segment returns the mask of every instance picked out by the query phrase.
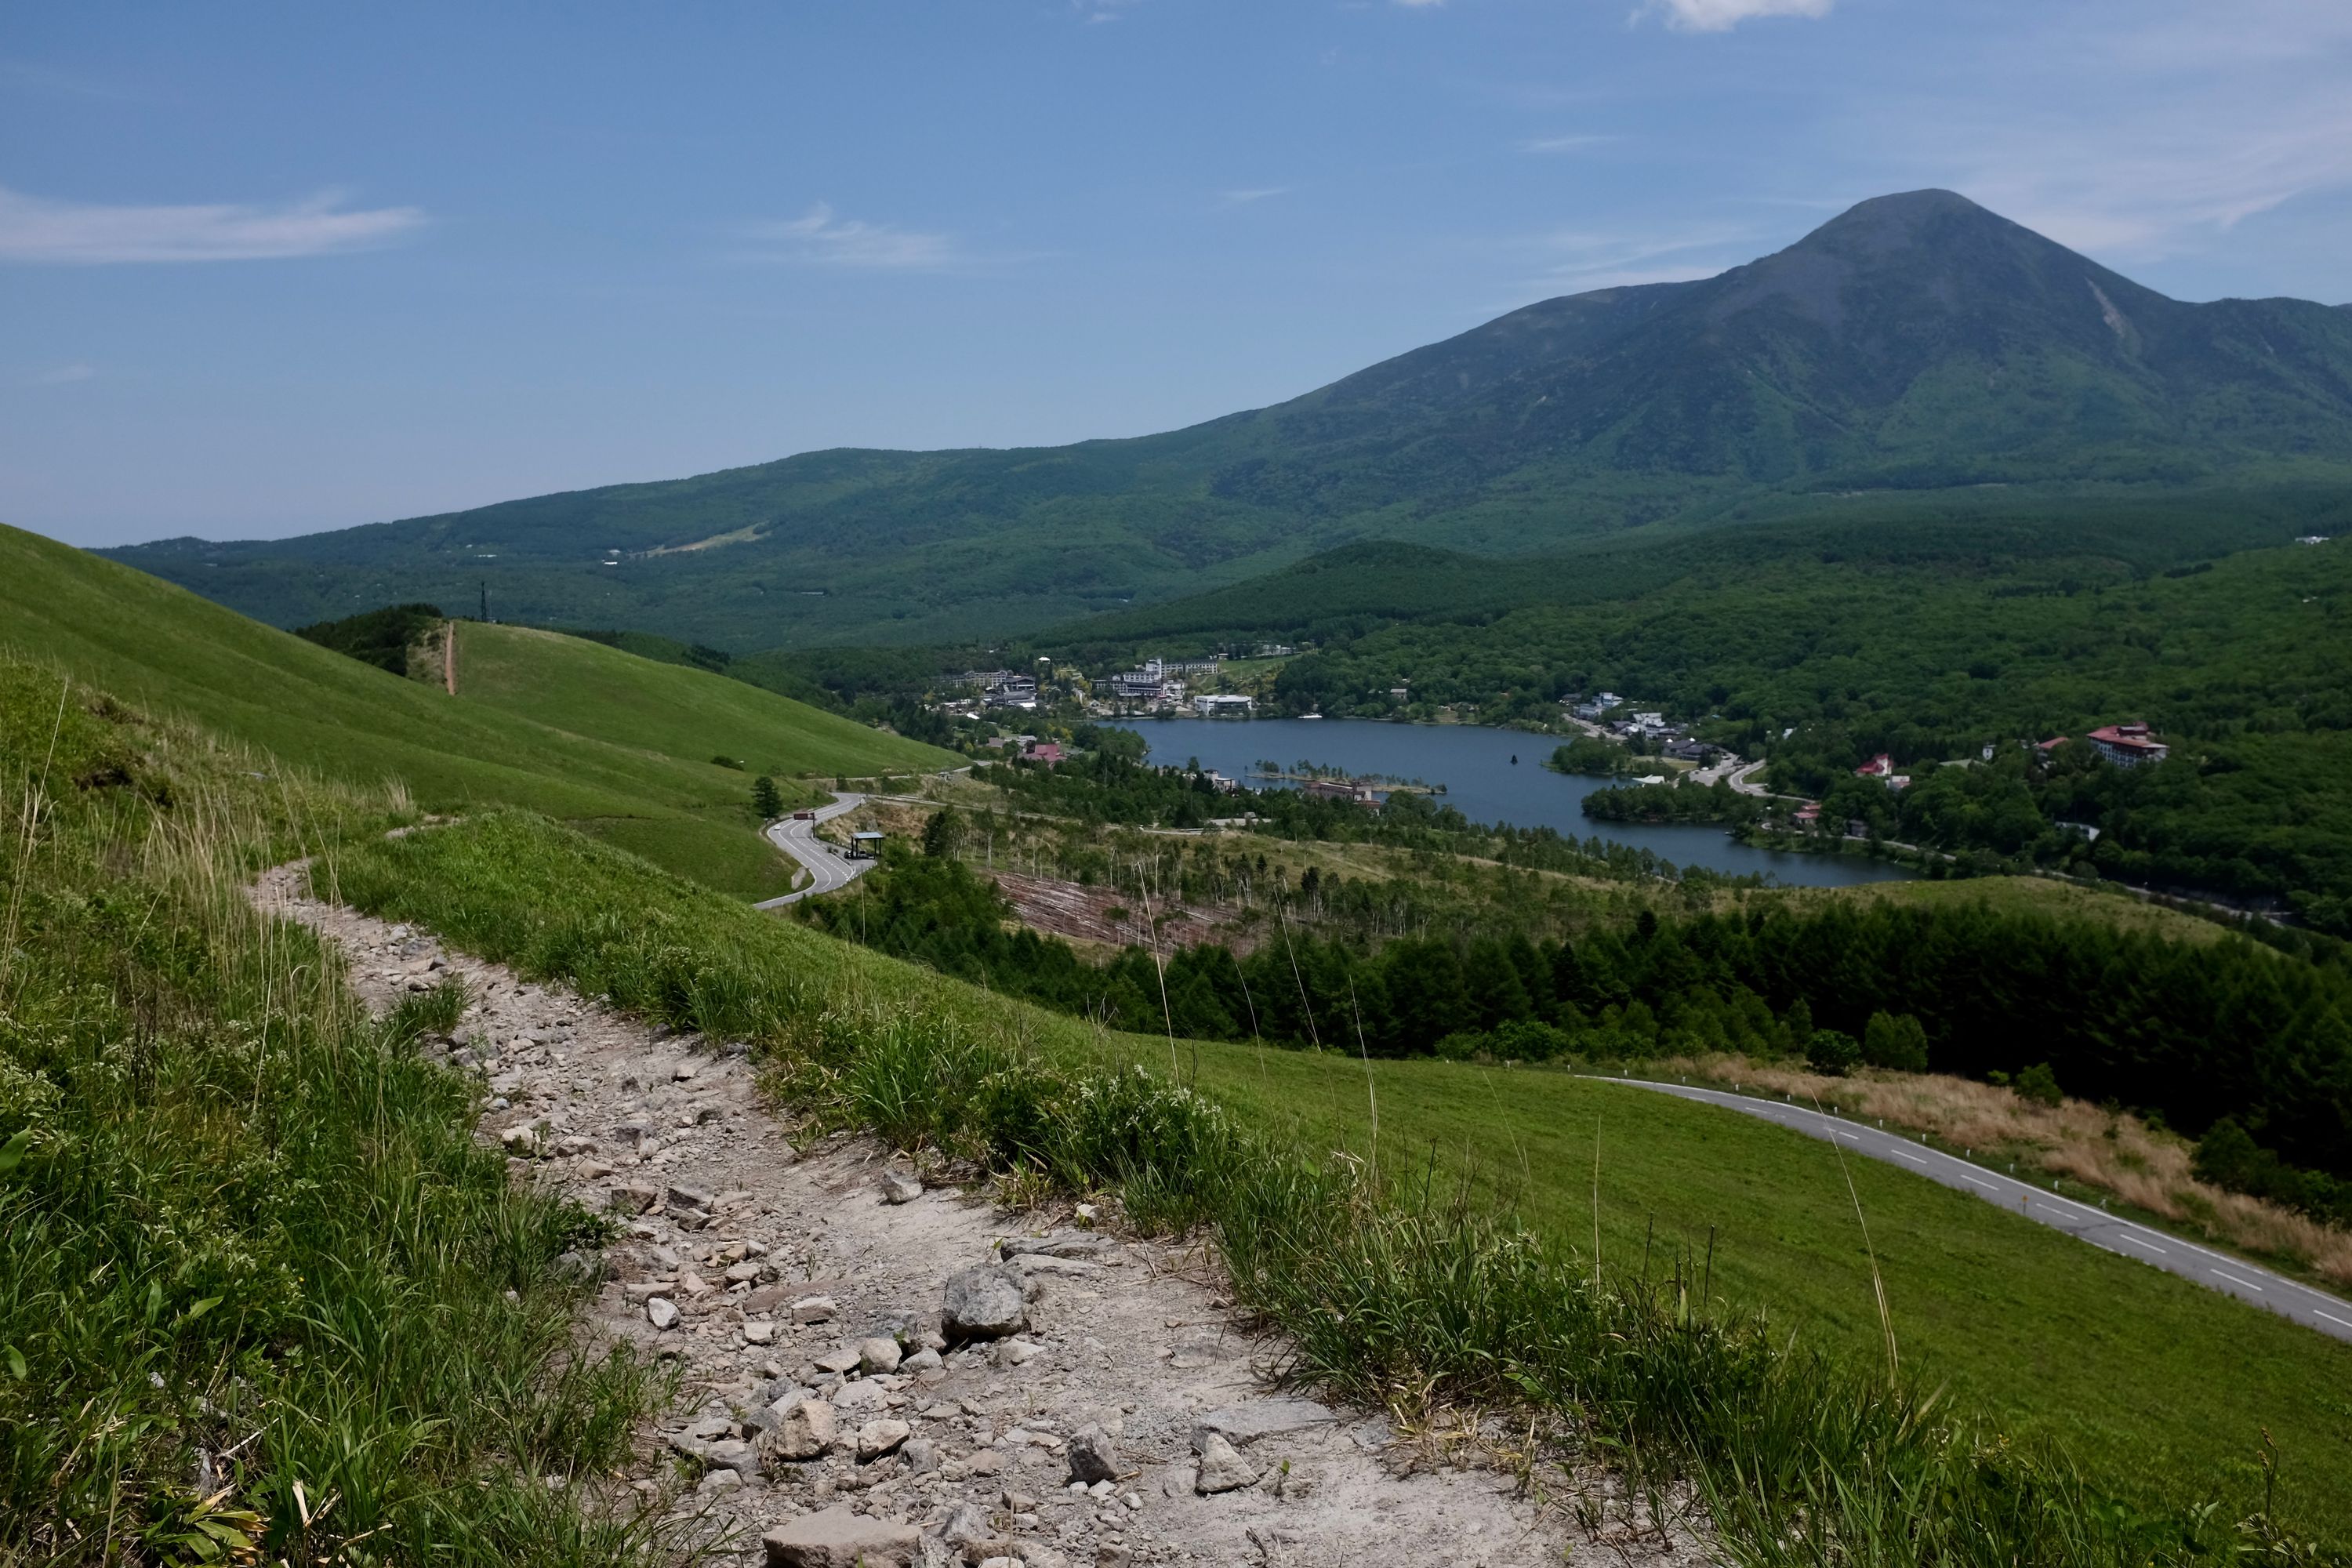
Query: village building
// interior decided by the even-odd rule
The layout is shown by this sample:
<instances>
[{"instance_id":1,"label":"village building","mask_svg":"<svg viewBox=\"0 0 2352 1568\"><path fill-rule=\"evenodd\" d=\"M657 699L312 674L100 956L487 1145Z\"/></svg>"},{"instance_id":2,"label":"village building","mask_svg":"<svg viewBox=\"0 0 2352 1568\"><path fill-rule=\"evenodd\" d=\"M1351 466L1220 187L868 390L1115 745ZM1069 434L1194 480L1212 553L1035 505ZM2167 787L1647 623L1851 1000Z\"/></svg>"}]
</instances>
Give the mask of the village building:
<instances>
[{"instance_id":1,"label":"village building","mask_svg":"<svg viewBox=\"0 0 2352 1568\"><path fill-rule=\"evenodd\" d=\"M1193 698L1193 706L1197 714L1203 718L1250 718L1255 713L1255 698L1238 694L1204 694Z\"/></svg>"},{"instance_id":2,"label":"village building","mask_svg":"<svg viewBox=\"0 0 2352 1568\"><path fill-rule=\"evenodd\" d=\"M1881 752L1853 770L1856 776L1885 779L1893 776L1894 765L1888 753Z\"/></svg>"},{"instance_id":3,"label":"village building","mask_svg":"<svg viewBox=\"0 0 2352 1568\"><path fill-rule=\"evenodd\" d=\"M2128 721L2091 730L2088 738L2103 757L2119 766L2132 767L2162 762L2168 756L2168 745L2154 740L2148 724L2138 721Z\"/></svg>"}]
</instances>

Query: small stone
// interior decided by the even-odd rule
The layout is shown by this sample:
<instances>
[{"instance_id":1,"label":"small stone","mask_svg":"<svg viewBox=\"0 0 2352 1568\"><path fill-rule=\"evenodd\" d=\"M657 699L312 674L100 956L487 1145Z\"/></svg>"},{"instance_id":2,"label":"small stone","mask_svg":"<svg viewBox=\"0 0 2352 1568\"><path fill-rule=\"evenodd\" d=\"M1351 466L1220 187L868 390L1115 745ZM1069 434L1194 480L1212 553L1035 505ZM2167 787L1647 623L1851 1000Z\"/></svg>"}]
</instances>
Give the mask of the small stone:
<instances>
[{"instance_id":1,"label":"small stone","mask_svg":"<svg viewBox=\"0 0 2352 1568\"><path fill-rule=\"evenodd\" d=\"M1000 1266L981 1265L962 1270L950 1277L944 1288L943 1329L950 1341L1001 1338L1027 1326L1027 1304L1021 1280L1011 1271Z\"/></svg>"},{"instance_id":2,"label":"small stone","mask_svg":"<svg viewBox=\"0 0 2352 1568\"><path fill-rule=\"evenodd\" d=\"M724 1278L731 1284L746 1284L755 1281L763 1270L764 1265L756 1260L746 1259L731 1266L725 1270Z\"/></svg>"},{"instance_id":3,"label":"small stone","mask_svg":"<svg viewBox=\"0 0 2352 1568\"><path fill-rule=\"evenodd\" d=\"M794 1300L788 1309L793 1321L801 1324L816 1324L831 1321L838 1314L835 1300L830 1296L812 1296Z\"/></svg>"},{"instance_id":4,"label":"small stone","mask_svg":"<svg viewBox=\"0 0 2352 1568\"><path fill-rule=\"evenodd\" d=\"M886 1204L896 1205L908 1203L920 1196L924 1190L922 1183L911 1175L898 1171L887 1171L880 1177L879 1185L882 1196Z\"/></svg>"},{"instance_id":5,"label":"small stone","mask_svg":"<svg viewBox=\"0 0 2352 1568\"><path fill-rule=\"evenodd\" d=\"M898 1370L907 1373L919 1373L940 1369L944 1363L938 1350L927 1346L905 1357L898 1363Z\"/></svg>"},{"instance_id":6,"label":"small stone","mask_svg":"<svg viewBox=\"0 0 2352 1568\"><path fill-rule=\"evenodd\" d=\"M753 1321L745 1323L741 1329L746 1344L757 1346L765 1346L772 1343L775 1332L775 1324L768 1321Z\"/></svg>"},{"instance_id":7,"label":"small stone","mask_svg":"<svg viewBox=\"0 0 2352 1568\"><path fill-rule=\"evenodd\" d=\"M659 1199L659 1192L647 1183L630 1182L616 1184L607 1189L609 1206L615 1212L642 1214L650 1210Z\"/></svg>"},{"instance_id":8,"label":"small stone","mask_svg":"<svg viewBox=\"0 0 2352 1568\"><path fill-rule=\"evenodd\" d=\"M716 1195L706 1191L671 1183L667 1188L664 1198L670 1207L705 1210L712 1209L716 1203Z\"/></svg>"},{"instance_id":9,"label":"small stone","mask_svg":"<svg viewBox=\"0 0 2352 1568\"><path fill-rule=\"evenodd\" d=\"M763 1435L764 1450L772 1457L793 1461L817 1458L835 1444L838 1427L834 1409L824 1401L803 1397L782 1408L779 1422Z\"/></svg>"},{"instance_id":10,"label":"small stone","mask_svg":"<svg viewBox=\"0 0 2352 1568\"><path fill-rule=\"evenodd\" d=\"M838 1504L783 1523L762 1537L768 1568L909 1568L918 1560L919 1533L910 1523L855 1514L847 1506Z\"/></svg>"},{"instance_id":11,"label":"small stone","mask_svg":"<svg viewBox=\"0 0 2352 1568\"><path fill-rule=\"evenodd\" d=\"M906 1422L894 1418L878 1418L861 1425L856 1436L856 1455L861 1461L869 1461L897 1449L909 1436L910 1428Z\"/></svg>"},{"instance_id":12,"label":"small stone","mask_svg":"<svg viewBox=\"0 0 2352 1568\"><path fill-rule=\"evenodd\" d=\"M862 1379L845 1384L834 1396L833 1402L839 1410L845 1412L879 1412L888 1407L890 1392L880 1382L870 1379Z\"/></svg>"},{"instance_id":13,"label":"small stone","mask_svg":"<svg viewBox=\"0 0 2352 1568\"><path fill-rule=\"evenodd\" d=\"M1204 1496L1230 1491L1249 1486L1257 1479L1259 1471L1244 1458L1220 1435L1210 1433L1201 1449L1201 1461L1195 1485L1196 1491Z\"/></svg>"},{"instance_id":14,"label":"small stone","mask_svg":"<svg viewBox=\"0 0 2352 1568\"><path fill-rule=\"evenodd\" d=\"M914 1437L905 1443L901 1451L909 1472L919 1475L938 1469L941 1463L938 1444L929 1438Z\"/></svg>"},{"instance_id":15,"label":"small stone","mask_svg":"<svg viewBox=\"0 0 2352 1568\"><path fill-rule=\"evenodd\" d=\"M506 1129L499 1136L500 1142L510 1153L530 1156L542 1152L542 1140L541 1131L530 1124Z\"/></svg>"},{"instance_id":16,"label":"small stone","mask_svg":"<svg viewBox=\"0 0 2352 1568\"><path fill-rule=\"evenodd\" d=\"M845 1373L859 1364L860 1359L859 1352L856 1347L845 1344L837 1347L814 1359L814 1363L820 1371L836 1373Z\"/></svg>"},{"instance_id":17,"label":"small stone","mask_svg":"<svg viewBox=\"0 0 2352 1568\"><path fill-rule=\"evenodd\" d=\"M1076 1482L1090 1485L1103 1483L1108 1496L1108 1483L1114 1481L1120 1472L1119 1458L1113 1440L1101 1426L1097 1424L1084 1428L1070 1440L1066 1451L1070 1477Z\"/></svg>"},{"instance_id":18,"label":"small stone","mask_svg":"<svg viewBox=\"0 0 2352 1568\"><path fill-rule=\"evenodd\" d=\"M901 1364L901 1350L895 1339L877 1336L861 1340L856 1346L857 1364L866 1375L872 1376L896 1372Z\"/></svg>"},{"instance_id":19,"label":"small stone","mask_svg":"<svg viewBox=\"0 0 2352 1568\"><path fill-rule=\"evenodd\" d=\"M679 1311L672 1301L663 1297L649 1298L646 1304L646 1315L648 1321L656 1331L667 1331L674 1328L679 1321Z\"/></svg>"},{"instance_id":20,"label":"small stone","mask_svg":"<svg viewBox=\"0 0 2352 1568\"><path fill-rule=\"evenodd\" d=\"M578 1174L584 1180L596 1180L611 1174L614 1168L611 1163L600 1160L583 1160L578 1167Z\"/></svg>"},{"instance_id":21,"label":"small stone","mask_svg":"<svg viewBox=\"0 0 2352 1568\"><path fill-rule=\"evenodd\" d=\"M698 1064L689 1061L681 1062L673 1068L671 1075L672 1080L677 1082L686 1082L693 1080L698 1075L699 1070Z\"/></svg>"},{"instance_id":22,"label":"small stone","mask_svg":"<svg viewBox=\"0 0 2352 1568\"><path fill-rule=\"evenodd\" d=\"M1043 1352L1043 1348L1032 1342L1018 1337L1002 1342L996 1350L994 1358L998 1365L1016 1367L1024 1364Z\"/></svg>"}]
</instances>

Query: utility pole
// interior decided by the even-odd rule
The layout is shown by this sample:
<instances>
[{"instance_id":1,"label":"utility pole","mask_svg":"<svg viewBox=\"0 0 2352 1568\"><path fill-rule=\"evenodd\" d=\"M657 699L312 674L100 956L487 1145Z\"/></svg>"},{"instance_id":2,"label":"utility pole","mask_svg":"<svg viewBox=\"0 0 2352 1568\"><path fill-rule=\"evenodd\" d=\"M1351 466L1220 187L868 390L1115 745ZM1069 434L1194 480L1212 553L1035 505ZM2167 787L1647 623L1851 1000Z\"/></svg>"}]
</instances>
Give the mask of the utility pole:
<instances>
[{"instance_id":1,"label":"utility pole","mask_svg":"<svg viewBox=\"0 0 2352 1568\"><path fill-rule=\"evenodd\" d=\"M445 684L447 696L455 697L457 692L457 620L453 617L445 624Z\"/></svg>"}]
</instances>

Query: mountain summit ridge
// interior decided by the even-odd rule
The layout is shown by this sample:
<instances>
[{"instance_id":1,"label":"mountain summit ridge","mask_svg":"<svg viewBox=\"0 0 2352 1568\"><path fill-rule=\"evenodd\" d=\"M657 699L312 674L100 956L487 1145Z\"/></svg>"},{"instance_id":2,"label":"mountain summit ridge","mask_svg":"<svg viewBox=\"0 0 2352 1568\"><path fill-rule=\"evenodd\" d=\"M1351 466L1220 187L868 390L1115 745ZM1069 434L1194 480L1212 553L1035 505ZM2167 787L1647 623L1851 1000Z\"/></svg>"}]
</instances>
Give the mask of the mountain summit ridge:
<instances>
[{"instance_id":1,"label":"mountain summit ridge","mask_svg":"<svg viewBox=\"0 0 2352 1568\"><path fill-rule=\"evenodd\" d=\"M1783 248L1703 280L1618 287L1544 300L1286 401L1162 434L1052 447L918 452L837 448L680 480L614 486L272 542L163 542L109 552L282 625L410 598L469 603L485 579L501 615L558 623L631 626L738 647L845 640L924 640L1014 630L1239 580L1352 538L1392 537L1500 554L1543 552L1578 536L1672 520L1722 521L1748 498L2004 485L2179 485L2352 476L2352 309L2291 300L2178 302L1950 191L1922 189L1860 202Z\"/></svg>"}]
</instances>

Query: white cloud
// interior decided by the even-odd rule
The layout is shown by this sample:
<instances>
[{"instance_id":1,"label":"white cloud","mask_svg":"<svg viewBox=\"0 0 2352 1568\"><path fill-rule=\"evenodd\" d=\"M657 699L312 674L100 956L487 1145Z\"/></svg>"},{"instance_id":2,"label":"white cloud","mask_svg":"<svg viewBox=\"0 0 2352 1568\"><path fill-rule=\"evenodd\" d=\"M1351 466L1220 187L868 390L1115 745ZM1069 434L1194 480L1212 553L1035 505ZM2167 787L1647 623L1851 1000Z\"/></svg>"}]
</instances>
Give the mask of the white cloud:
<instances>
[{"instance_id":1,"label":"white cloud","mask_svg":"<svg viewBox=\"0 0 2352 1568\"><path fill-rule=\"evenodd\" d=\"M1635 20L1647 14L1662 14L1670 28L1693 32L1726 31L1751 19L1778 16L1818 18L1828 16L1835 0L1649 0L1633 15Z\"/></svg>"},{"instance_id":2,"label":"white cloud","mask_svg":"<svg viewBox=\"0 0 2352 1568\"><path fill-rule=\"evenodd\" d=\"M1219 193L1221 200L1227 205L1249 205L1288 195L1291 187L1259 187L1226 190Z\"/></svg>"},{"instance_id":3,"label":"white cloud","mask_svg":"<svg viewBox=\"0 0 2352 1568\"><path fill-rule=\"evenodd\" d=\"M59 385L89 381L96 375L95 368L86 363L76 363L58 366L39 374L31 378L31 385Z\"/></svg>"},{"instance_id":4,"label":"white cloud","mask_svg":"<svg viewBox=\"0 0 2352 1568\"><path fill-rule=\"evenodd\" d=\"M0 260L60 264L169 263L307 257L373 247L423 226L426 215L414 207L348 210L333 194L276 207L246 205L114 205L53 201L0 188Z\"/></svg>"},{"instance_id":5,"label":"white cloud","mask_svg":"<svg viewBox=\"0 0 2352 1568\"><path fill-rule=\"evenodd\" d=\"M2159 259L2211 246L2241 223L2304 197L2352 191L2352 101L2342 89L2352 65L2352 11L2285 0L2235 0L2226 16L2196 0L2141 0L2081 16L2057 11L2031 37L2000 40L2003 57L2040 62L2033 73L2016 76L2012 93L1989 102L1976 89L1988 66L1980 58L1948 61L1952 85L1940 93L1912 88L1868 110L1852 135L1880 153L1908 184L1945 184L2025 226L2117 265Z\"/></svg>"},{"instance_id":6,"label":"white cloud","mask_svg":"<svg viewBox=\"0 0 2352 1568\"><path fill-rule=\"evenodd\" d=\"M918 271L944 269L962 259L952 238L946 235L908 230L837 216L829 205L819 202L799 219L754 225L751 237L763 245L772 258L858 269Z\"/></svg>"},{"instance_id":7,"label":"white cloud","mask_svg":"<svg viewBox=\"0 0 2352 1568\"><path fill-rule=\"evenodd\" d=\"M1576 134L1531 139L1519 144L1521 152L1538 154L1557 154L1587 150L1619 140L1615 136L1603 134Z\"/></svg>"}]
</instances>

